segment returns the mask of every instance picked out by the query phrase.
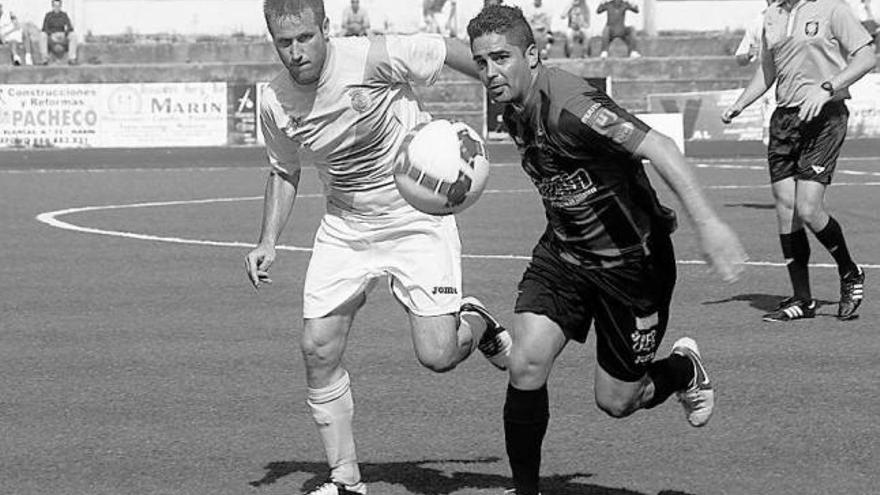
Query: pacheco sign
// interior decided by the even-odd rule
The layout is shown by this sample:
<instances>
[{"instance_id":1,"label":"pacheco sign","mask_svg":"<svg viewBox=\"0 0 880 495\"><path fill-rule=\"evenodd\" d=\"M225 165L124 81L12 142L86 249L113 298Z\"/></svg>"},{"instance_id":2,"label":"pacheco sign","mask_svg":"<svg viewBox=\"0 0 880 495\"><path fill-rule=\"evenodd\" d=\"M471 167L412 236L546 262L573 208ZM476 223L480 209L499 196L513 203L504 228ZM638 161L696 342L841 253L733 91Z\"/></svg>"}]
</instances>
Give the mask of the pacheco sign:
<instances>
[{"instance_id":1,"label":"pacheco sign","mask_svg":"<svg viewBox=\"0 0 880 495\"><path fill-rule=\"evenodd\" d=\"M227 88L225 82L213 83L167 83L0 85L0 147L132 147L219 146L227 144Z\"/></svg>"}]
</instances>

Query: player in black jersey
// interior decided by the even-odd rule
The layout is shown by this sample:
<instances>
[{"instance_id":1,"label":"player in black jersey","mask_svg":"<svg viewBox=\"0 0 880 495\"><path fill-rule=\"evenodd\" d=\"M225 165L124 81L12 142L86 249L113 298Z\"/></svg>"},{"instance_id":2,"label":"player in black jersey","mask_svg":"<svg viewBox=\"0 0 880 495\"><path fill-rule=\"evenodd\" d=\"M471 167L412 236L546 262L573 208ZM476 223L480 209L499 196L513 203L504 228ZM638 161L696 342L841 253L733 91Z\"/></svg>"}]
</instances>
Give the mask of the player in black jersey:
<instances>
[{"instance_id":1,"label":"player in black jersey","mask_svg":"<svg viewBox=\"0 0 880 495\"><path fill-rule=\"evenodd\" d=\"M655 407L675 392L684 406L688 421L695 426L707 424L714 405L714 394L695 342L688 337L676 341L669 357L654 359L666 329L676 266L670 235L675 226L675 213L661 205L640 161L648 158L679 199L694 225L706 260L727 282L738 278L746 258L736 234L713 212L676 144L616 105L608 96L574 75L541 65L531 30L518 7L497 6L484 8L468 25L471 48L483 82L494 101L506 104L504 120L522 155L522 165L542 196L548 223L519 285L509 366L509 384L504 410L506 445L517 495L537 495L541 446L549 418L547 380L555 359L571 339L584 343L590 324L596 325L598 361L595 374L595 399L600 408L613 417L624 417L639 409Z\"/></svg>"}]
</instances>

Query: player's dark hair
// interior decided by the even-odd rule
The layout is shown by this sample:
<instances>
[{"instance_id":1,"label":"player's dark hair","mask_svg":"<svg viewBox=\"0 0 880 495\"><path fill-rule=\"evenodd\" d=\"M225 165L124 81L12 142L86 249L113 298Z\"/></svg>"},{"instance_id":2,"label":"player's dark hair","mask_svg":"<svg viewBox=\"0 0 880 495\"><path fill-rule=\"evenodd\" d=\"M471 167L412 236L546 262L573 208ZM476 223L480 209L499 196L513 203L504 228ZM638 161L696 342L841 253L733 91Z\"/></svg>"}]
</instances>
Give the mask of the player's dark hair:
<instances>
[{"instance_id":1,"label":"player's dark hair","mask_svg":"<svg viewBox=\"0 0 880 495\"><path fill-rule=\"evenodd\" d=\"M265 19L271 32L271 24L282 18L292 16L301 16L305 10L311 10L319 26L322 27L325 16L324 0L264 0L263 9Z\"/></svg>"},{"instance_id":2,"label":"player's dark hair","mask_svg":"<svg viewBox=\"0 0 880 495\"><path fill-rule=\"evenodd\" d=\"M519 7L503 5L489 5L481 10L468 24L467 32L472 44L476 38L489 33L494 33L506 36L508 42L521 48L524 54L528 47L535 44L534 36L531 28Z\"/></svg>"}]
</instances>

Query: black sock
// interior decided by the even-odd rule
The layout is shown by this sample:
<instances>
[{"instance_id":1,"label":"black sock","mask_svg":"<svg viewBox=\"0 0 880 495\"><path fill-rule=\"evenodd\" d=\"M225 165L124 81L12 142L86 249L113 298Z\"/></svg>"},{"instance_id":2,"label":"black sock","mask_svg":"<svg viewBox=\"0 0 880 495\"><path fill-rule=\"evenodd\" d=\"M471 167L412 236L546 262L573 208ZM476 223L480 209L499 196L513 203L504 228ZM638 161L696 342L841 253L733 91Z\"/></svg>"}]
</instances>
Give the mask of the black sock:
<instances>
[{"instance_id":1,"label":"black sock","mask_svg":"<svg viewBox=\"0 0 880 495\"><path fill-rule=\"evenodd\" d=\"M517 495L537 495L538 491L542 444L549 420L549 406L548 393L546 385L537 390L528 391L518 390L509 384L504 409L504 423L506 447Z\"/></svg>"},{"instance_id":2,"label":"black sock","mask_svg":"<svg viewBox=\"0 0 880 495\"><path fill-rule=\"evenodd\" d=\"M694 364L690 359L682 355L673 353L667 358L652 362L648 367L648 375L654 384L654 395L644 407L647 409L652 408L664 402L674 392L685 389L689 386L695 375Z\"/></svg>"},{"instance_id":3,"label":"black sock","mask_svg":"<svg viewBox=\"0 0 880 495\"><path fill-rule=\"evenodd\" d=\"M812 299L811 295L809 273L808 265L811 251L805 229L801 229L787 234L779 234L780 242L782 249L783 256L787 264L787 268L792 285L795 298L806 301Z\"/></svg>"},{"instance_id":4,"label":"black sock","mask_svg":"<svg viewBox=\"0 0 880 495\"><path fill-rule=\"evenodd\" d=\"M832 217L829 217L829 221L822 230L814 233L816 237L820 242L831 254L838 266L838 272L841 277L858 269L850 256L840 224Z\"/></svg>"}]
</instances>

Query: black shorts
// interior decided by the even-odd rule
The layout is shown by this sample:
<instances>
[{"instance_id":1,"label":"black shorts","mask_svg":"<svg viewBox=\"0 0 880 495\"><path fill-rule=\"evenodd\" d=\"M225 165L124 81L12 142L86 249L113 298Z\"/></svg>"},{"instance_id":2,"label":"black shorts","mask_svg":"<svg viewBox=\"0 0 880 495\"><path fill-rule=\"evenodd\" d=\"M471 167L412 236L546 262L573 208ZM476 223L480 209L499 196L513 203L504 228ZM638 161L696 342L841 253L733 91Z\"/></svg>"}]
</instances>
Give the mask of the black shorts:
<instances>
[{"instance_id":1,"label":"black shorts","mask_svg":"<svg viewBox=\"0 0 880 495\"><path fill-rule=\"evenodd\" d=\"M791 177L797 180L815 181L826 185L830 184L840 151L846 135L849 112L844 102L840 100L826 103L818 116L808 123L803 123L798 116L799 107L778 107L772 115L769 129L770 139L768 149L768 159L771 182L775 182Z\"/></svg>"},{"instance_id":2,"label":"black shorts","mask_svg":"<svg viewBox=\"0 0 880 495\"><path fill-rule=\"evenodd\" d=\"M648 364L652 361L665 333L669 315L669 308L676 277L674 250L669 235L658 235L649 242L650 255L638 261L612 268L585 268L574 265L562 259L545 235L534 249L532 260L523 275L515 307L515 313L529 312L546 316L560 326L566 337L582 343L586 340L591 323L595 325L597 340L597 360L602 369L617 379L630 382L636 381L644 376Z\"/></svg>"}]
</instances>

